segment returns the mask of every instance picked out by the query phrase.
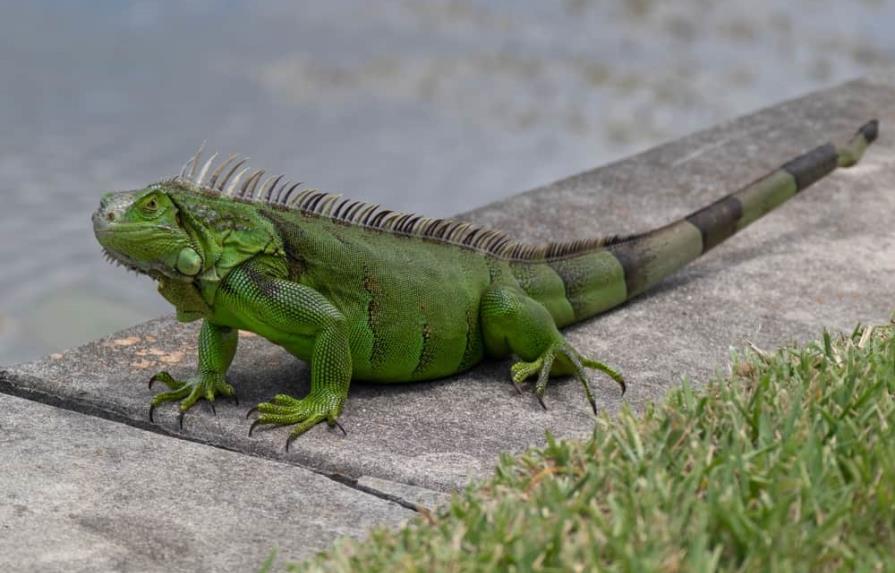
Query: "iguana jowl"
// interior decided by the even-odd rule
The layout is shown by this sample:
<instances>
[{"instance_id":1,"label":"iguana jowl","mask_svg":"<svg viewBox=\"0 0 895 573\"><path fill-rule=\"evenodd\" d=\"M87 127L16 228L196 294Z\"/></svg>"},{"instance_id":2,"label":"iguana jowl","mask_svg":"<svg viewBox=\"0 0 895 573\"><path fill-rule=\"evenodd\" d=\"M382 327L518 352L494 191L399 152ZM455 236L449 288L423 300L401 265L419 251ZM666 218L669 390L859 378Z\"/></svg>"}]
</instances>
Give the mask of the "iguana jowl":
<instances>
[{"instance_id":1,"label":"iguana jowl","mask_svg":"<svg viewBox=\"0 0 895 573\"><path fill-rule=\"evenodd\" d=\"M836 169L854 164L877 136L878 122L870 121L845 146L824 145L802 155L751 184L678 221L652 231L627 237L532 245L515 242L503 233L464 223L393 212L371 204L309 190L243 167L244 162L231 158L215 166L214 156L202 165L198 153L177 177L139 190L106 194L92 219L96 237L111 259L157 280L160 293L175 306L179 321L204 320L199 336L198 374L180 382L164 371L153 376L171 389L155 396L150 407L178 399L183 413L201 398L212 401L218 396L235 396L224 377L236 351L238 329L255 332L310 364L310 393L302 399L280 394L257 406L257 424L295 425L290 440L322 421L337 425L352 378L387 383L434 379L465 371L486 357L518 356L510 371L515 385L535 375L537 399L543 398L549 375L573 375L582 383L587 400L596 408L585 369L600 370L624 387L622 377L603 363L580 354L564 338L558 328L594 316L635 296Z\"/></svg>"}]
</instances>

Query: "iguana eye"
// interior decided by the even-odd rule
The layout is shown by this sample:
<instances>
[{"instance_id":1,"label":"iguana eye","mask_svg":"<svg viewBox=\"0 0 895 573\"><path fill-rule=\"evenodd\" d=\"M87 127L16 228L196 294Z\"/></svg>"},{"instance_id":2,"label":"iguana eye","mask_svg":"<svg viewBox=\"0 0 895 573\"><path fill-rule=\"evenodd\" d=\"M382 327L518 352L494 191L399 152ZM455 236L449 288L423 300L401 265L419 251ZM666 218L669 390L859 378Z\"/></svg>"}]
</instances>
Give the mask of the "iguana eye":
<instances>
[{"instance_id":1,"label":"iguana eye","mask_svg":"<svg viewBox=\"0 0 895 573\"><path fill-rule=\"evenodd\" d=\"M143 208L146 212L153 213L158 210L159 205L157 198L153 197L143 205Z\"/></svg>"}]
</instances>

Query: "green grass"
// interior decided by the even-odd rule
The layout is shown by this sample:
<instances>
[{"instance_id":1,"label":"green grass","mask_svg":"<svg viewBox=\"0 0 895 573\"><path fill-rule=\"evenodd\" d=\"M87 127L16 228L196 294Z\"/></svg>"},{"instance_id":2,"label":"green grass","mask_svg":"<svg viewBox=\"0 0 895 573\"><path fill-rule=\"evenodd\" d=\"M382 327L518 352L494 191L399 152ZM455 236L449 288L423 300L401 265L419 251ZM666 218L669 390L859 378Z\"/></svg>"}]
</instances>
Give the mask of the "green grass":
<instances>
[{"instance_id":1,"label":"green grass","mask_svg":"<svg viewBox=\"0 0 895 573\"><path fill-rule=\"evenodd\" d=\"M895 326L856 329L850 336L824 338L803 348L785 348L774 354L750 353L734 358L730 376L697 390L686 384L670 393L665 403L638 414L627 411L599 417L592 439L584 442L548 440L548 445L516 457L504 456L493 479L454 497L453 502L434 516L421 516L399 531L378 528L365 541L344 541L307 563L291 566L294 571L782 571L895 570Z\"/></svg>"}]
</instances>

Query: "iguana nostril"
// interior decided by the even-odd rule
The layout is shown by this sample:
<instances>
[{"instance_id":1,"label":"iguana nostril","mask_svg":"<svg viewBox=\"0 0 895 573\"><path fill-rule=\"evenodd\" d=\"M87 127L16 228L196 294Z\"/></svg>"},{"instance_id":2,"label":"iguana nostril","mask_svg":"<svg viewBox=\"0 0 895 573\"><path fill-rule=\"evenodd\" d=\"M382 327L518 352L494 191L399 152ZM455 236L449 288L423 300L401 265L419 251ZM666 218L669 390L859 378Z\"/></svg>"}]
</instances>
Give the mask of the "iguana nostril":
<instances>
[{"instance_id":1,"label":"iguana nostril","mask_svg":"<svg viewBox=\"0 0 895 573\"><path fill-rule=\"evenodd\" d=\"M113 222L115 219L115 213L113 212L108 212L106 216L106 217L108 221Z\"/></svg>"}]
</instances>

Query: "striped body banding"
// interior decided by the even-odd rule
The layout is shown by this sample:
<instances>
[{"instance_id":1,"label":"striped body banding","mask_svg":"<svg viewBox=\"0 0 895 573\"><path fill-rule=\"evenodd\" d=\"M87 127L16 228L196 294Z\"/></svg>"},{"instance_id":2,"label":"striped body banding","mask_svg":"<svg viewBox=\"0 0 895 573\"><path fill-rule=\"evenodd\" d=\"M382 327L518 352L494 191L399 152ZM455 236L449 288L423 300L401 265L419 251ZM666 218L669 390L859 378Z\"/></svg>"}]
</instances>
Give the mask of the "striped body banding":
<instances>
[{"instance_id":1,"label":"striped body banding","mask_svg":"<svg viewBox=\"0 0 895 573\"><path fill-rule=\"evenodd\" d=\"M622 270L625 295L619 295L620 285L605 284L600 298L596 294L599 289L584 289L580 287L582 271L569 261L549 263L564 283L566 295L574 311L574 319L558 321L564 323L582 320L643 292L689 262L711 249L833 171L838 167L846 167L858 162L865 148L878 137L878 122L874 120L862 126L848 143L840 147L827 143L784 163L781 167L756 181L673 223L646 233L608 241L601 249L617 260ZM604 259L602 276L605 282L607 264ZM588 293L585 298L578 295L582 290Z\"/></svg>"}]
</instances>

